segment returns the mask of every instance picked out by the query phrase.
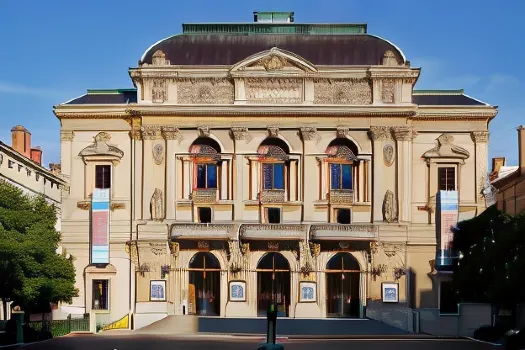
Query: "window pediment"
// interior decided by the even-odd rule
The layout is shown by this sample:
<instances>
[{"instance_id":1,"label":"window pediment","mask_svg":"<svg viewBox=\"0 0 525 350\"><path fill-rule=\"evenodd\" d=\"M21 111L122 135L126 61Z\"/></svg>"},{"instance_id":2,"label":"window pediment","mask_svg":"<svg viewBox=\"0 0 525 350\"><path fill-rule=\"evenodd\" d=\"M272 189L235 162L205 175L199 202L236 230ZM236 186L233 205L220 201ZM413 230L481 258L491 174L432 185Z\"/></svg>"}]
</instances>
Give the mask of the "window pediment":
<instances>
[{"instance_id":1,"label":"window pediment","mask_svg":"<svg viewBox=\"0 0 525 350\"><path fill-rule=\"evenodd\" d=\"M104 132L99 132L94 138L94 143L84 148L78 155L83 158L84 162L91 160L95 160L106 159L120 161L124 154L124 152L116 146L108 143L111 137L108 133Z\"/></svg>"},{"instance_id":2,"label":"window pediment","mask_svg":"<svg viewBox=\"0 0 525 350\"><path fill-rule=\"evenodd\" d=\"M291 71L299 69L308 72L317 72L317 70L313 64L301 57L291 52L274 47L272 49L260 52L251 56L236 64L229 71L232 73L245 70L250 68L255 69L260 68L265 71L268 72L283 70L291 70Z\"/></svg>"},{"instance_id":3,"label":"window pediment","mask_svg":"<svg viewBox=\"0 0 525 350\"><path fill-rule=\"evenodd\" d=\"M422 156L427 159L427 161L433 158L438 158L459 159L464 160L470 158L470 153L465 149L461 147L454 144L454 139L452 135L447 134L443 134L437 138L437 146L427 151Z\"/></svg>"}]
</instances>

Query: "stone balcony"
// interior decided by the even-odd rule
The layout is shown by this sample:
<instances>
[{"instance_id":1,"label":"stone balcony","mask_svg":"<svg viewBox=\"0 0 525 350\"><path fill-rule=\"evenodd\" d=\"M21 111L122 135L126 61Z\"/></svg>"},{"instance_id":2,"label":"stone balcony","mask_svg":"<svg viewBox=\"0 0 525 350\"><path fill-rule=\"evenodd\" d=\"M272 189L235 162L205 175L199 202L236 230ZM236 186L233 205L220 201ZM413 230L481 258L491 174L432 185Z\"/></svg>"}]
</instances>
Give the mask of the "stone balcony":
<instances>
[{"instance_id":1,"label":"stone balcony","mask_svg":"<svg viewBox=\"0 0 525 350\"><path fill-rule=\"evenodd\" d=\"M264 203L281 203L285 202L285 190L263 190L260 194L260 201Z\"/></svg>"},{"instance_id":2,"label":"stone balcony","mask_svg":"<svg viewBox=\"0 0 525 350\"><path fill-rule=\"evenodd\" d=\"M216 189L194 189L191 195L191 199L195 203L202 203L209 204L216 203L217 201L218 194L218 190Z\"/></svg>"},{"instance_id":3,"label":"stone balcony","mask_svg":"<svg viewBox=\"0 0 525 350\"><path fill-rule=\"evenodd\" d=\"M345 204L353 204L354 202L354 191L352 190L333 190L333 189L329 191L328 199L330 203Z\"/></svg>"}]
</instances>

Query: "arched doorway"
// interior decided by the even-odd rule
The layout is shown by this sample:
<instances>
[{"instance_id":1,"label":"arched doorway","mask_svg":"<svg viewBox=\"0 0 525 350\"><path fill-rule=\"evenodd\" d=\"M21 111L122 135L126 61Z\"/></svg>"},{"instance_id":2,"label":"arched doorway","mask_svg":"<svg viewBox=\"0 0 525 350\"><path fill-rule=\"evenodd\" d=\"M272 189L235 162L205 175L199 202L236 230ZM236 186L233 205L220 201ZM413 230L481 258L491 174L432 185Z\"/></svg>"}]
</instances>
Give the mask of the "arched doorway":
<instances>
[{"instance_id":1,"label":"arched doorway","mask_svg":"<svg viewBox=\"0 0 525 350\"><path fill-rule=\"evenodd\" d=\"M257 276L258 300L257 302L258 316L266 316L268 309L274 302L277 308L278 316L285 317L289 317L290 295L290 268L287 260L281 253L267 253L259 262L257 268Z\"/></svg>"},{"instance_id":2,"label":"arched doorway","mask_svg":"<svg viewBox=\"0 0 525 350\"><path fill-rule=\"evenodd\" d=\"M351 254L347 253L338 253L327 262L326 273L326 305L328 317L360 317L360 305L359 294L360 288L359 284L360 278L360 268L359 264Z\"/></svg>"},{"instance_id":3,"label":"arched doorway","mask_svg":"<svg viewBox=\"0 0 525 350\"><path fill-rule=\"evenodd\" d=\"M220 265L218 260L213 254L206 252L199 252L194 255L190 261L189 266L189 298L190 308L193 314L204 316L220 316Z\"/></svg>"}]
</instances>

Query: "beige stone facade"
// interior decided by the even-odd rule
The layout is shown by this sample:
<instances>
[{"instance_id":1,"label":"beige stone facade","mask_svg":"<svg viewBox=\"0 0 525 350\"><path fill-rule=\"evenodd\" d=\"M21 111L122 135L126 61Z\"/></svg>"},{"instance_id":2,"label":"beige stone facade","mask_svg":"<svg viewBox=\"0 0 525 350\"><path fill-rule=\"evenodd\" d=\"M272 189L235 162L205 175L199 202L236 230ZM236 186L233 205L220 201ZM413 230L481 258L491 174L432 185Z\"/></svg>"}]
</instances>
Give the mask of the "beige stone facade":
<instances>
[{"instance_id":1,"label":"beige stone facade","mask_svg":"<svg viewBox=\"0 0 525 350\"><path fill-rule=\"evenodd\" d=\"M469 219L486 209L482 193L487 171L488 123L498 111L487 103L416 104L416 97L427 99L456 96L458 100L470 98L461 92L413 91L421 70L412 67L400 52L384 51L382 61L368 66L349 65L337 66L314 64L293 52L275 48L255 53L230 65L179 65L159 49L154 52L151 63L144 62L129 71L136 89L135 100L118 103L111 102L134 91L90 91L85 99L56 106L55 113L61 122L61 145L62 173L70 178L71 191L63 200L63 243L76 258L78 296L71 306L88 311L92 308L92 280L108 280L109 307L98 311L108 323L133 312L137 328L167 315L216 310L208 313L224 317L254 317L260 315L265 283L278 274L280 313L289 317L365 316L367 303L382 299L382 282L399 284L399 303L411 307L439 307L438 286L433 284L432 263L436 253L435 196L441 185L441 167L453 171L451 180L460 197L460 219ZM96 168L107 164L111 170L110 265L103 267L89 266L90 228L90 197L96 181ZM151 301L151 280L166 282L166 300ZM334 290L347 285L338 278L350 280L348 292ZM244 286L244 293L232 295L232 287ZM339 308L333 300L349 304Z\"/></svg>"}]
</instances>

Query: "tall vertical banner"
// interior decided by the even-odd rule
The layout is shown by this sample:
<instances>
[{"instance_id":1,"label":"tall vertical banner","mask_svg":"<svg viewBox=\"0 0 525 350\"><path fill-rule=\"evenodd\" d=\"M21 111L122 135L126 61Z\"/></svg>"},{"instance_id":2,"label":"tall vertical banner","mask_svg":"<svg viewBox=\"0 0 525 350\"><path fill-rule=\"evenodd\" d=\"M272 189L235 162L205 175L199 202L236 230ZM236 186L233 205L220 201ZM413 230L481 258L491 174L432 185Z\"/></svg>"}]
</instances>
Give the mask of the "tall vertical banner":
<instances>
[{"instance_id":1,"label":"tall vertical banner","mask_svg":"<svg viewBox=\"0 0 525 350\"><path fill-rule=\"evenodd\" d=\"M452 267L454 255L452 246L453 240L453 235L452 228L456 226L458 221L458 209L459 205L458 200L458 191L439 191L436 200L437 207L436 214L436 226L438 241L438 248L436 252L436 269L447 269L448 267Z\"/></svg>"},{"instance_id":2,"label":"tall vertical banner","mask_svg":"<svg viewBox=\"0 0 525 350\"><path fill-rule=\"evenodd\" d=\"M100 189L94 188L92 196L91 229L91 264L109 264L109 253L110 207L110 189Z\"/></svg>"}]
</instances>

